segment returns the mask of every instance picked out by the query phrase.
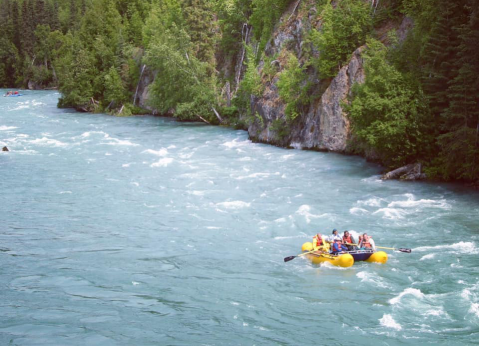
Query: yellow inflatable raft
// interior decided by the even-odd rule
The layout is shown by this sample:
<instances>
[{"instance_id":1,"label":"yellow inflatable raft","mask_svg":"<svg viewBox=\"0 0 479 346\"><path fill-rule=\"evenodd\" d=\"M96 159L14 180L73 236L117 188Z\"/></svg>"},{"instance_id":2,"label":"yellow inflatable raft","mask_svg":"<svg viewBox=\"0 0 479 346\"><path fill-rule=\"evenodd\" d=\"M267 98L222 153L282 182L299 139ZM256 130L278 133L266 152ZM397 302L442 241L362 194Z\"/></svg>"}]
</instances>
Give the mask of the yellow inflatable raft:
<instances>
[{"instance_id":1,"label":"yellow inflatable raft","mask_svg":"<svg viewBox=\"0 0 479 346\"><path fill-rule=\"evenodd\" d=\"M362 250L350 251L351 252L337 255L332 255L328 253L329 247L327 246L321 251L313 251L313 245L310 241L303 244L302 249L304 256L310 260L314 264L320 264L326 262L330 263L336 266L347 267L352 266L355 262L364 261L372 263L386 263L388 259L388 255L383 251Z\"/></svg>"},{"instance_id":2,"label":"yellow inflatable raft","mask_svg":"<svg viewBox=\"0 0 479 346\"><path fill-rule=\"evenodd\" d=\"M314 264L319 264L327 262L333 265L343 267L351 267L354 263L354 258L349 254L333 255L325 254L318 251L316 252L309 253L305 256Z\"/></svg>"},{"instance_id":3,"label":"yellow inflatable raft","mask_svg":"<svg viewBox=\"0 0 479 346\"><path fill-rule=\"evenodd\" d=\"M310 252L306 254L305 253L305 257L309 259L313 264L319 264L327 262L333 265L343 267L351 267L354 263L354 258L349 254L332 255L327 252L328 248L325 248L321 251L317 251L311 252L313 249L313 245L311 242L303 243L302 250L304 252Z\"/></svg>"}]
</instances>

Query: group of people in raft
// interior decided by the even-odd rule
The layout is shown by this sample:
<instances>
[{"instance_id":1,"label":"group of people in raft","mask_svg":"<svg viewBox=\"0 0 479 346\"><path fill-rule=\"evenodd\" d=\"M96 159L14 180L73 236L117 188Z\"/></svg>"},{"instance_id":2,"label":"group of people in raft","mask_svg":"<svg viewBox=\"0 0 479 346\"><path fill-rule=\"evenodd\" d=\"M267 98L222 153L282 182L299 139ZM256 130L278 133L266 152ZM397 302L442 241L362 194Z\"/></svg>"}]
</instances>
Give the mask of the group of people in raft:
<instances>
[{"instance_id":1,"label":"group of people in raft","mask_svg":"<svg viewBox=\"0 0 479 346\"><path fill-rule=\"evenodd\" d=\"M365 233L359 236L359 242L355 243L354 239L349 231L344 231L342 238L338 233L337 229L333 229L331 237L323 236L319 233L313 237L313 250L318 251L336 254L347 251L364 250L373 250L373 247L371 243L372 238Z\"/></svg>"},{"instance_id":2,"label":"group of people in raft","mask_svg":"<svg viewBox=\"0 0 479 346\"><path fill-rule=\"evenodd\" d=\"M9 91L3 96L6 97L16 95L20 94L19 93L18 91Z\"/></svg>"}]
</instances>

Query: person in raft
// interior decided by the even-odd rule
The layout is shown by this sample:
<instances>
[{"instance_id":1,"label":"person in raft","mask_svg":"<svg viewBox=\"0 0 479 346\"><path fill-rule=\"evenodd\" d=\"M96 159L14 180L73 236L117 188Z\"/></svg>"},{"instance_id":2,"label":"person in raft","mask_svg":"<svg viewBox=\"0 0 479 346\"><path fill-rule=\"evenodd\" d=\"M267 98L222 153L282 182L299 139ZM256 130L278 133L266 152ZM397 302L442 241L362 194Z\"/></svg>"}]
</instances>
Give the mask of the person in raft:
<instances>
[{"instance_id":1,"label":"person in raft","mask_svg":"<svg viewBox=\"0 0 479 346\"><path fill-rule=\"evenodd\" d=\"M355 242L353 236L346 230L343 235L342 240L343 244L347 247L348 251L352 251L356 250Z\"/></svg>"},{"instance_id":2,"label":"person in raft","mask_svg":"<svg viewBox=\"0 0 479 346\"><path fill-rule=\"evenodd\" d=\"M314 250L318 250L320 246L323 246L325 242L324 242L320 233L317 233L313 238L313 248Z\"/></svg>"},{"instance_id":3,"label":"person in raft","mask_svg":"<svg viewBox=\"0 0 479 346\"><path fill-rule=\"evenodd\" d=\"M333 254L337 254L341 252L348 251L348 248L344 245L342 243L342 239L335 239L334 243L333 244L331 253Z\"/></svg>"},{"instance_id":4,"label":"person in raft","mask_svg":"<svg viewBox=\"0 0 479 346\"><path fill-rule=\"evenodd\" d=\"M362 250L372 250L372 246L371 241L372 238L367 235L367 233L364 233L359 239L359 248Z\"/></svg>"},{"instance_id":5,"label":"person in raft","mask_svg":"<svg viewBox=\"0 0 479 346\"><path fill-rule=\"evenodd\" d=\"M339 235L337 230L335 229L333 229L332 234L333 235L329 236L327 241L331 243L333 243L335 240L340 239L338 240L342 241L342 239L340 235Z\"/></svg>"},{"instance_id":6,"label":"person in raft","mask_svg":"<svg viewBox=\"0 0 479 346\"><path fill-rule=\"evenodd\" d=\"M323 236L319 233L313 237L313 250L316 251L324 251L329 252L330 246L322 237Z\"/></svg>"}]
</instances>

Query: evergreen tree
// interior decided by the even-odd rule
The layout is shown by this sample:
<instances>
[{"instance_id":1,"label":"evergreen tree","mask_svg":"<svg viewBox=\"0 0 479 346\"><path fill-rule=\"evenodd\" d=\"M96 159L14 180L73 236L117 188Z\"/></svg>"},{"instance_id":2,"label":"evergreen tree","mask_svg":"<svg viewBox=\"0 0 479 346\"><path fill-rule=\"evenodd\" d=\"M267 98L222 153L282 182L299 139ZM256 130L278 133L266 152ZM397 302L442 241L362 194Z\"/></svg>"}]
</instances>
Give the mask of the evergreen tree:
<instances>
[{"instance_id":1,"label":"evergreen tree","mask_svg":"<svg viewBox=\"0 0 479 346\"><path fill-rule=\"evenodd\" d=\"M44 0L36 0L35 3L35 30L37 25L44 25L48 24L46 9L46 5Z\"/></svg>"},{"instance_id":2,"label":"evergreen tree","mask_svg":"<svg viewBox=\"0 0 479 346\"><path fill-rule=\"evenodd\" d=\"M69 25L70 29L75 28L75 27L77 24L77 11L78 13L76 2L75 0L70 0L70 4L69 11L70 15L69 16Z\"/></svg>"},{"instance_id":3,"label":"evergreen tree","mask_svg":"<svg viewBox=\"0 0 479 346\"><path fill-rule=\"evenodd\" d=\"M452 177L467 180L479 180L479 149L478 145L479 125L479 75L479 53L476 46L479 30L477 24L477 12L472 11L473 7L465 3L460 7L462 14L455 17L460 21L453 29L457 34L459 44L454 46L455 58L451 65L452 73L456 76L447 81L447 105L442 113L444 131L438 138L438 143L441 150L439 157L440 171L443 177L447 179Z\"/></svg>"},{"instance_id":4,"label":"evergreen tree","mask_svg":"<svg viewBox=\"0 0 479 346\"><path fill-rule=\"evenodd\" d=\"M13 26L12 41L20 55L21 55L22 51L21 42L22 28L20 14L18 4L16 1L12 3L12 22Z\"/></svg>"},{"instance_id":5,"label":"evergreen tree","mask_svg":"<svg viewBox=\"0 0 479 346\"><path fill-rule=\"evenodd\" d=\"M215 27L215 20L214 18L211 4L207 1L195 0L184 0L184 11L187 28L190 34L191 40L195 46L194 51L196 57L202 61L209 63L212 71L214 70L215 58L214 60L216 38Z\"/></svg>"},{"instance_id":6,"label":"evergreen tree","mask_svg":"<svg viewBox=\"0 0 479 346\"><path fill-rule=\"evenodd\" d=\"M453 79L456 72L453 67L453 65L457 58L458 34L453 28L457 23L458 17L454 15L460 6L456 3L447 1L443 3L443 8L435 25L434 25L422 58L425 61L423 69L424 73L424 78L423 82L425 91L428 97L432 114L436 123L440 123L440 115L448 105L448 81Z\"/></svg>"},{"instance_id":7,"label":"evergreen tree","mask_svg":"<svg viewBox=\"0 0 479 346\"><path fill-rule=\"evenodd\" d=\"M49 4L49 8L48 13L49 13L48 18L49 16L48 23L52 31L58 30L62 29L61 28L59 17L59 8L58 1L55 0L54 2Z\"/></svg>"}]
</instances>

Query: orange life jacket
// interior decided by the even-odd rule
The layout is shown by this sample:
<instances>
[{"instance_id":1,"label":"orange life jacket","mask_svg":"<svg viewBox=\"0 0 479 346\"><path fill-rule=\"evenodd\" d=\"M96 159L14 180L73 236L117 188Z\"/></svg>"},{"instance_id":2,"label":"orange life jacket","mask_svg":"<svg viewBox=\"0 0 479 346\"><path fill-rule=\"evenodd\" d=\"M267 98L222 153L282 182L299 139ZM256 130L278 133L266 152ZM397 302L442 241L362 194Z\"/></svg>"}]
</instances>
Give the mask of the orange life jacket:
<instances>
[{"instance_id":1,"label":"orange life jacket","mask_svg":"<svg viewBox=\"0 0 479 346\"><path fill-rule=\"evenodd\" d=\"M346 243L351 244L353 243L351 237L351 235L347 236L349 237L343 236L343 242Z\"/></svg>"},{"instance_id":2,"label":"orange life jacket","mask_svg":"<svg viewBox=\"0 0 479 346\"><path fill-rule=\"evenodd\" d=\"M368 236L367 240L363 237L362 243L362 247L368 248L372 248L370 241L369 243L369 238Z\"/></svg>"},{"instance_id":3,"label":"orange life jacket","mask_svg":"<svg viewBox=\"0 0 479 346\"><path fill-rule=\"evenodd\" d=\"M323 242L321 236L315 235L315 237L314 237L317 241L317 246L319 246L323 245Z\"/></svg>"}]
</instances>

